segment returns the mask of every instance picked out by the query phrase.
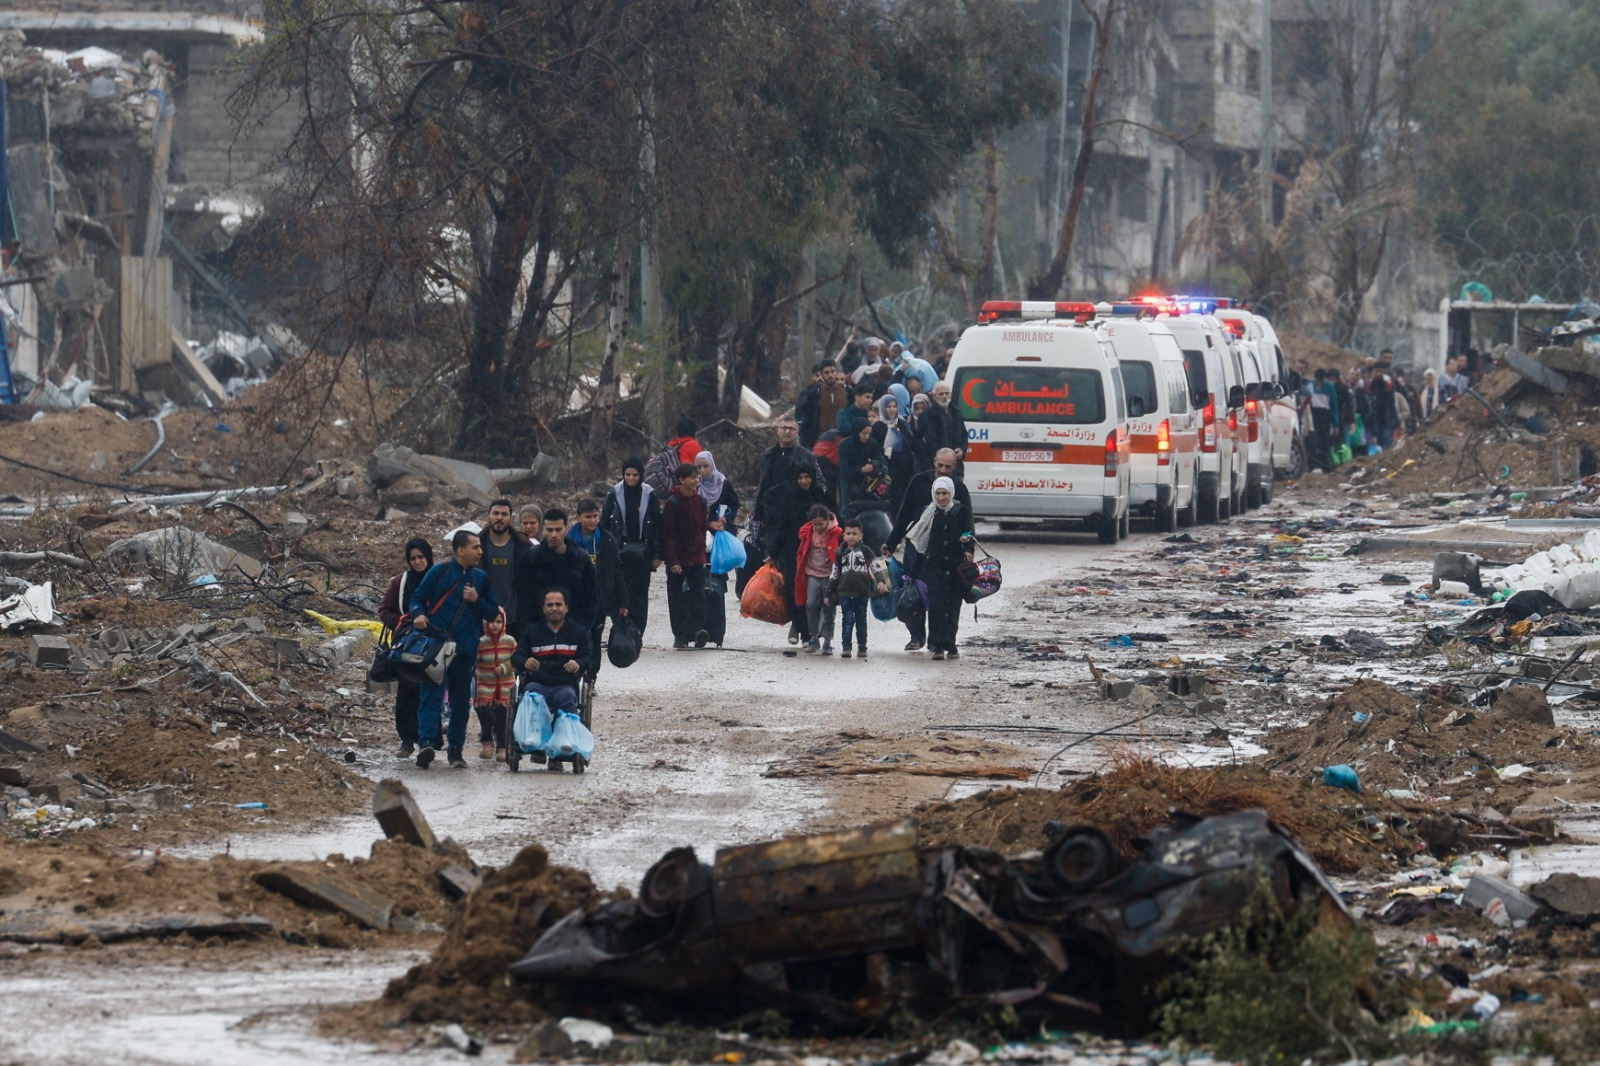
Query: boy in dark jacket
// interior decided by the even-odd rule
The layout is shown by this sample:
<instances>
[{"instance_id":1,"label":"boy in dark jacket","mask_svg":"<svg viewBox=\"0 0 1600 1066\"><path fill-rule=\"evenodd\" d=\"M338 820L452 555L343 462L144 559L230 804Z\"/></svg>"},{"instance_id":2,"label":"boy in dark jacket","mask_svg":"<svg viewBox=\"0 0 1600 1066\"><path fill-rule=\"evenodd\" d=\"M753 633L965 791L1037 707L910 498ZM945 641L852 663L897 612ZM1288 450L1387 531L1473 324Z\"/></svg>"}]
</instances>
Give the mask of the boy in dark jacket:
<instances>
[{"instance_id":1,"label":"boy in dark jacket","mask_svg":"<svg viewBox=\"0 0 1600 1066\"><path fill-rule=\"evenodd\" d=\"M585 497L576 507L577 524L568 535L568 541L591 559L594 566L599 607L589 633L592 651L589 676L592 680L597 675L602 657L600 652L606 618L627 618L629 609L621 571L620 549L616 538L600 527L601 508L599 502Z\"/></svg>"},{"instance_id":2,"label":"boy in dark jacket","mask_svg":"<svg viewBox=\"0 0 1600 1066\"><path fill-rule=\"evenodd\" d=\"M675 649L687 648L691 639L700 647L710 638L702 623L702 606L708 570L708 560L705 543L708 526L707 508L698 491L698 472L692 464L685 463L678 466L675 472L677 486L662 507L662 535L664 559L668 567L668 604Z\"/></svg>"},{"instance_id":3,"label":"boy in dark jacket","mask_svg":"<svg viewBox=\"0 0 1600 1066\"><path fill-rule=\"evenodd\" d=\"M824 603L838 602L842 615L841 659L851 658L851 637L853 628L856 634L857 656L862 659L867 658L867 632L868 602L871 597L888 591L886 583L880 586L873 576L872 565L877 555L863 540L862 524L857 519L846 519L842 524L842 543L835 558Z\"/></svg>"}]
</instances>

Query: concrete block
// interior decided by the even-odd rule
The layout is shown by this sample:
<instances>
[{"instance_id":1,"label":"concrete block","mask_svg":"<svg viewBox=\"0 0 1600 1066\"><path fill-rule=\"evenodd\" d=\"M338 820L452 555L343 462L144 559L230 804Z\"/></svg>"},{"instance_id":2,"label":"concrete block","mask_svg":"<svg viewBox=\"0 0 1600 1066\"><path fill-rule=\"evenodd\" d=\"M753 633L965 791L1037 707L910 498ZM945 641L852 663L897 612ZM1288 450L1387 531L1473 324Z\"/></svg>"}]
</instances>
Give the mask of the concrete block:
<instances>
[{"instance_id":1,"label":"concrete block","mask_svg":"<svg viewBox=\"0 0 1600 1066\"><path fill-rule=\"evenodd\" d=\"M1462 897L1463 903L1480 911L1485 910L1493 900L1498 899L1503 903L1510 918L1514 921L1525 921L1537 914L1541 907L1540 902L1500 878L1480 872L1473 875Z\"/></svg>"},{"instance_id":2,"label":"concrete block","mask_svg":"<svg viewBox=\"0 0 1600 1066\"><path fill-rule=\"evenodd\" d=\"M42 635L34 635L29 638L27 652L30 661L36 666L51 665L68 666L72 659L72 646L65 638Z\"/></svg>"},{"instance_id":3,"label":"concrete block","mask_svg":"<svg viewBox=\"0 0 1600 1066\"><path fill-rule=\"evenodd\" d=\"M26 787L31 783L33 775L31 768L20 765L0 765L0 785L19 787Z\"/></svg>"},{"instance_id":4,"label":"concrete block","mask_svg":"<svg viewBox=\"0 0 1600 1066\"><path fill-rule=\"evenodd\" d=\"M441 887L447 896L453 899L463 899L482 884L479 875L458 864L453 864L439 871L437 875Z\"/></svg>"},{"instance_id":5,"label":"concrete block","mask_svg":"<svg viewBox=\"0 0 1600 1066\"><path fill-rule=\"evenodd\" d=\"M263 634L267 632L266 624L261 618L254 616L247 616L233 621L233 632L242 634L244 633Z\"/></svg>"},{"instance_id":6,"label":"concrete block","mask_svg":"<svg viewBox=\"0 0 1600 1066\"><path fill-rule=\"evenodd\" d=\"M1110 680L1101 682L1100 691L1102 698L1109 700L1121 700L1129 698L1137 686L1137 682L1130 680Z\"/></svg>"},{"instance_id":7,"label":"concrete block","mask_svg":"<svg viewBox=\"0 0 1600 1066\"><path fill-rule=\"evenodd\" d=\"M348 499L354 498L359 495L359 488L354 478L343 476L334 479L335 494L341 498Z\"/></svg>"},{"instance_id":8,"label":"concrete block","mask_svg":"<svg viewBox=\"0 0 1600 1066\"><path fill-rule=\"evenodd\" d=\"M163 784L141 789L125 797L133 806L151 809L170 809L178 805L178 794L175 786Z\"/></svg>"},{"instance_id":9,"label":"concrete block","mask_svg":"<svg viewBox=\"0 0 1600 1066\"><path fill-rule=\"evenodd\" d=\"M264 636L256 638L258 643L267 653L270 657L292 662L301 660L301 646L295 638Z\"/></svg>"},{"instance_id":10,"label":"concrete block","mask_svg":"<svg viewBox=\"0 0 1600 1066\"><path fill-rule=\"evenodd\" d=\"M131 651L127 635L121 628L107 628L98 634L97 639L106 652L113 655L126 654Z\"/></svg>"},{"instance_id":11,"label":"concrete block","mask_svg":"<svg viewBox=\"0 0 1600 1066\"><path fill-rule=\"evenodd\" d=\"M1541 883L1528 887L1529 895L1541 901L1557 912L1578 915L1600 914L1600 878L1567 873L1556 873Z\"/></svg>"},{"instance_id":12,"label":"concrete block","mask_svg":"<svg viewBox=\"0 0 1600 1066\"><path fill-rule=\"evenodd\" d=\"M394 908L392 900L360 884L330 872L310 871L284 865L261 871L252 879L260 886L309 906L330 909L345 915L364 927L382 931L388 931Z\"/></svg>"},{"instance_id":13,"label":"concrete block","mask_svg":"<svg viewBox=\"0 0 1600 1066\"><path fill-rule=\"evenodd\" d=\"M362 654L372 646L375 640L374 634L370 630L360 629L343 633L322 644L321 649L325 657L337 665L341 665Z\"/></svg>"},{"instance_id":14,"label":"concrete block","mask_svg":"<svg viewBox=\"0 0 1600 1066\"><path fill-rule=\"evenodd\" d=\"M310 519L302 513L295 511L289 511L284 516L283 523L285 536L292 540L297 540L306 534L311 525Z\"/></svg>"},{"instance_id":15,"label":"concrete block","mask_svg":"<svg viewBox=\"0 0 1600 1066\"><path fill-rule=\"evenodd\" d=\"M432 848L437 843L437 839L407 787L399 779L385 779L376 788L373 801L373 812L387 838L399 838L419 847Z\"/></svg>"}]
</instances>

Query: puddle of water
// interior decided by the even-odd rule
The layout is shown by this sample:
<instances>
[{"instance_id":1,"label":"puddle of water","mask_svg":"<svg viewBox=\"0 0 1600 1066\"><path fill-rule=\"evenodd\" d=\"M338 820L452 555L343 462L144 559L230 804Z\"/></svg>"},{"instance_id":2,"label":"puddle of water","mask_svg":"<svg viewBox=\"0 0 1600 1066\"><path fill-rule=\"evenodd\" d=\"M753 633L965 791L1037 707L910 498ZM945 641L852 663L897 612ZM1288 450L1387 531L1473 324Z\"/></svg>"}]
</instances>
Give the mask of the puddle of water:
<instances>
[{"instance_id":1,"label":"puddle of water","mask_svg":"<svg viewBox=\"0 0 1600 1066\"><path fill-rule=\"evenodd\" d=\"M338 955L316 952L273 959L239 968L236 959L199 957L183 965L142 963L136 956L123 956L111 967L104 956L33 956L0 969L0 1030L5 1031L7 1060L42 1066L101 1066L109 1062L139 1066L272 1066L291 1061L304 1066L332 1066L373 1061L380 1050L366 1044L328 1040L311 1033L309 1010L325 1005L375 998L392 977L423 956L417 952L372 952ZM441 1048L407 1052L406 1061L422 1066L460 1062L460 1053ZM489 1048L485 1061L506 1061L510 1048Z\"/></svg>"}]
</instances>

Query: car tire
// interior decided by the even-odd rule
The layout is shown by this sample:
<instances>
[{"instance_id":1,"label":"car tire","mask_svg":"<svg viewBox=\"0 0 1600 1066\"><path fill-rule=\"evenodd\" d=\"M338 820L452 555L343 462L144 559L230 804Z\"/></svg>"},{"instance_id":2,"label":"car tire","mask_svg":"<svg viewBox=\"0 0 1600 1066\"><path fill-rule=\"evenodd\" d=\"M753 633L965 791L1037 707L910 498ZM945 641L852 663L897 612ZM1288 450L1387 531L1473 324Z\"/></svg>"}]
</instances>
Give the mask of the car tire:
<instances>
[{"instance_id":1,"label":"car tire","mask_svg":"<svg viewBox=\"0 0 1600 1066\"><path fill-rule=\"evenodd\" d=\"M1199 521L1199 497L1198 486L1191 489L1191 497L1188 506L1176 512L1176 520L1178 527L1187 528L1194 526Z\"/></svg>"},{"instance_id":2,"label":"car tire","mask_svg":"<svg viewBox=\"0 0 1600 1066\"><path fill-rule=\"evenodd\" d=\"M1247 484L1245 492L1245 508L1251 510L1258 509L1263 503L1262 493L1260 487Z\"/></svg>"},{"instance_id":3,"label":"car tire","mask_svg":"<svg viewBox=\"0 0 1600 1066\"><path fill-rule=\"evenodd\" d=\"M1227 495L1222 495L1219 488L1217 507L1218 521L1223 522L1228 521L1233 515L1233 496L1231 492Z\"/></svg>"},{"instance_id":4,"label":"car tire","mask_svg":"<svg viewBox=\"0 0 1600 1066\"><path fill-rule=\"evenodd\" d=\"M1260 491L1261 502L1264 504L1270 504L1273 500L1275 493L1275 473L1269 469L1266 479L1262 483Z\"/></svg>"},{"instance_id":5,"label":"car tire","mask_svg":"<svg viewBox=\"0 0 1600 1066\"><path fill-rule=\"evenodd\" d=\"M1118 535L1119 539L1127 539L1131 533L1131 506L1130 509L1125 511L1119 520L1118 525Z\"/></svg>"},{"instance_id":6,"label":"car tire","mask_svg":"<svg viewBox=\"0 0 1600 1066\"><path fill-rule=\"evenodd\" d=\"M1117 543L1121 523L1115 519L1103 519L1097 524L1096 532L1100 544L1111 545Z\"/></svg>"},{"instance_id":7,"label":"car tire","mask_svg":"<svg viewBox=\"0 0 1600 1066\"><path fill-rule=\"evenodd\" d=\"M1221 508L1219 495L1215 492L1203 490L1197 486L1196 493L1198 521L1203 524L1216 524L1222 520Z\"/></svg>"},{"instance_id":8,"label":"car tire","mask_svg":"<svg viewBox=\"0 0 1600 1066\"><path fill-rule=\"evenodd\" d=\"M1291 443L1289 466L1284 472L1285 479L1293 481L1301 478L1308 470L1308 456L1304 441L1298 434Z\"/></svg>"},{"instance_id":9,"label":"car tire","mask_svg":"<svg viewBox=\"0 0 1600 1066\"><path fill-rule=\"evenodd\" d=\"M1179 521L1176 500L1176 486L1171 500L1167 506L1158 510L1156 516L1156 529L1162 533L1171 533L1176 531Z\"/></svg>"}]
</instances>

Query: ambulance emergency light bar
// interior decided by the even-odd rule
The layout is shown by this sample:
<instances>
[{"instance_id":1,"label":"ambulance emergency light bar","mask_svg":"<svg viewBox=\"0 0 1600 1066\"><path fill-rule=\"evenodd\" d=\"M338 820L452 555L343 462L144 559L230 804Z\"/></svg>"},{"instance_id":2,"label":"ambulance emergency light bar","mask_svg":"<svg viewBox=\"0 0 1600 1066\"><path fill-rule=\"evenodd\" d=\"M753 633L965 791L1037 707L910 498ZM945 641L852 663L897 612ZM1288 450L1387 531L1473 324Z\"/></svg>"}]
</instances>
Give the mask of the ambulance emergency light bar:
<instances>
[{"instance_id":1,"label":"ambulance emergency light bar","mask_svg":"<svg viewBox=\"0 0 1600 1066\"><path fill-rule=\"evenodd\" d=\"M978 324L986 324L1005 319L1051 319L1070 318L1080 321L1086 321L1096 313L1096 305L1089 302L1043 301L986 301L978 312L977 319Z\"/></svg>"}]
</instances>

